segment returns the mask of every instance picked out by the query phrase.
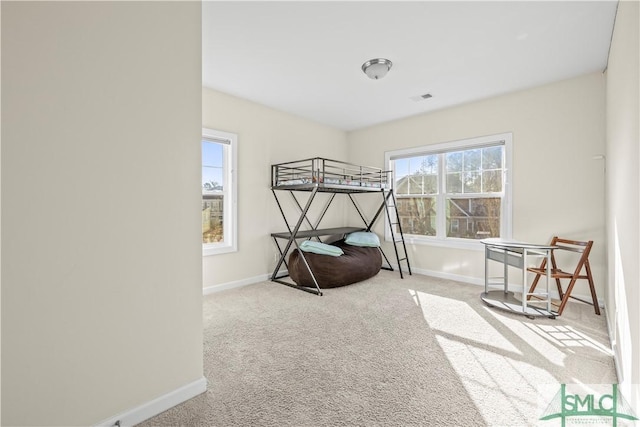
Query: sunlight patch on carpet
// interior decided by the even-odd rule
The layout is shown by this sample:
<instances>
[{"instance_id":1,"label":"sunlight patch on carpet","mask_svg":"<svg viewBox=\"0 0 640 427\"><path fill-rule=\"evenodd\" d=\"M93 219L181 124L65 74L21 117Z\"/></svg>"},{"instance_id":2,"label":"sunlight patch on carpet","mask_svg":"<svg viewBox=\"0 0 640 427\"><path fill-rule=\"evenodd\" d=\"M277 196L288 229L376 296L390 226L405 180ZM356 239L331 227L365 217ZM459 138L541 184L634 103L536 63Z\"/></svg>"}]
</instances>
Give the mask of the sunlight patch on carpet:
<instances>
[{"instance_id":1,"label":"sunlight patch on carpet","mask_svg":"<svg viewBox=\"0 0 640 427\"><path fill-rule=\"evenodd\" d=\"M514 425L514 422L528 424L535 420L539 412L539 402L546 397L539 395L539 384L544 383L554 383L555 379L545 370L523 360L499 354L464 342L437 335L436 339L478 409L489 425Z\"/></svg>"},{"instance_id":2,"label":"sunlight patch on carpet","mask_svg":"<svg viewBox=\"0 0 640 427\"><path fill-rule=\"evenodd\" d=\"M565 325L543 325L527 324L525 325L541 336L547 339L559 347L589 347L602 353L609 356L613 355L613 351L593 338L571 326Z\"/></svg>"},{"instance_id":3,"label":"sunlight patch on carpet","mask_svg":"<svg viewBox=\"0 0 640 427\"><path fill-rule=\"evenodd\" d=\"M469 306L466 302L413 290L409 290L415 303L422 309L424 317L430 327L445 334L485 345L489 345L498 349L521 354L518 349Z\"/></svg>"},{"instance_id":4,"label":"sunlight patch on carpet","mask_svg":"<svg viewBox=\"0 0 640 427\"><path fill-rule=\"evenodd\" d=\"M544 367L546 362L541 361L540 366L535 362L540 355L536 353L529 339L536 339L545 341L526 327L522 329L524 336L513 330L516 326L507 322L497 322L495 326L490 323L493 317L485 318L486 314L483 310L482 315L463 301L412 290L410 291L415 303L422 309L423 315L429 327L436 335L436 339L454 370L485 420L492 425L510 425L516 420L527 423L533 422L540 410L539 401L546 397L539 394L540 384L558 382Z\"/></svg>"},{"instance_id":5,"label":"sunlight patch on carpet","mask_svg":"<svg viewBox=\"0 0 640 427\"><path fill-rule=\"evenodd\" d=\"M505 326L512 335L527 343L530 347L532 351L547 359L549 362L561 367L565 366L567 355L549 340L547 335L540 333L539 325L534 325L533 329L529 326L527 317L521 316L516 318L504 315L495 310L487 309L487 313L493 317L496 321Z\"/></svg>"}]
</instances>

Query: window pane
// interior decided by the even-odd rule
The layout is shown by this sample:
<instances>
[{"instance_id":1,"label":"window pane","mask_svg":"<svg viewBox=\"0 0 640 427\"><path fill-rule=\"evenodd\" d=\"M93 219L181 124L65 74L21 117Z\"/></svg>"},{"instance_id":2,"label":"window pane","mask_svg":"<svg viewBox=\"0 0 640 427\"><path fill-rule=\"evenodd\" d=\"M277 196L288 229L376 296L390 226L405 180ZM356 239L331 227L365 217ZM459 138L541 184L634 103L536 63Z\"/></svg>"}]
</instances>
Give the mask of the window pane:
<instances>
[{"instance_id":1,"label":"window pane","mask_svg":"<svg viewBox=\"0 0 640 427\"><path fill-rule=\"evenodd\" d=\"M406 177L408 186L408 194L423 194L422 181L421 176L411 175Z\"/></svg>"},{"instance_id":2,"label":"window pane","mask_svg":"<svg viewBox=\"0 0 640 427\"><path fill-rule=\"evenodd\" d=\"M428 155L395 160L394 165L395 177L396 181L395 190L397 195L424 194L437 194L438 190L438 155Z\"/></svg>"},{"instance_id":3,"label":"window pane","mask_svg":"<svg viewBox=\"0 0 640 427\"><path fill-rule=\"evenodd\" d=\"M427 156L423 156L419 158L420 166L417 172L421 174L433 175L438 173L438 155L429 155Z\"/></svg>"},{"instance_id":4,"label":"window pane","mask_svg":"<svg viewBox=\"0 0 640 427\"><path fill-rule=\"evenodd\" d=\"M395 194L398 195L404 195L409 194L409 181L407 177L406 176L396 180L395 187Z\"/></svg>"},{"instance_id":5,"label":"window pane","mask_svg":"<svg viewBox=\"0 0 640 427\"><path fill-rule=\"evenodd\" d=\"M433 197L416 197L406 198L397 198L397 204L399 220L404 234L411 234L429 236L436 236L436 199Z\"/></svg>"},{"instance_id":6,"label":"window pane","mask_svg":"<svg viewBox=\"0 0 640 427\"><path fill-rule=\"evenodd\" d=\"M451 153L446 153L445 163L447 172L461 172L463 163L463 152L453 152Z\"/></svg>"},{"instance_id":7,"label":"window pane","mask_svg":"<svg viewBox=\"0 0 640 427\"><path fill-rule=\"evenodd\" d=\"M464 193L481 193L482 189L481 188L481 174L478 172L466 172L463 174L464 178Z\"/></svg>"},{"instance_id":8,"label":"window pane","mask_svg":"<svg viewBox=\"0 0 640 427\"><path fill-rule=\"evenodd\" d=\"M482 178L483 192L502 192L502 173L501 169L496 171L484 171L482 174Z\"/></svg>"},{"instance_id":9,"label":"window pane","mask_svg":"<svg viewBox=\"0 0 640 427\"><path fill-rule=\"evenodd\" d=\"M501 202L501 198L447 198L446 208L447 237L453 237L475 239L481 239L493 237L500 237L500 222Z\"/></svg>"},{"instance_id":10,"label":"window pane","mask_svg":"<svg viewBox=\"0 0 640 427\"><path fill-rule=\"evenodd\" d=\"M462 193L462 182L460 173L447 173L446 178L446 193Z\"/></svg>"},{"instance_id":11,"label":"window pane","mask_svg":"<svg viewBox=\"0 0 640 427\"><path fill-rule=\"evenodd\" d=\"M481 165L481 149L475 149L471 150L464 151L464 171L476 171L480 169Z\"/></svg>"},{"instance_id":12,"label":"window pane","mask_svg":"<svg viewBox=\"0 0 640 427\"><path fill-rule=\"evenodd\" d=\"M502 156L503 146L497 146L495 147L488 147L482 149L482 167L484 170L491 169L502 169Z\"/></svg>"},{"instance_id":13,"label":"window pane","mask_svg":"<svg viewBox=\"0 0 640 427\"><path fill-rule=\"evenodd\" d=\"M223 210L224 196L222 195L209 195L202 198L202 223L203 243L215 243L224 241L223 222Z\"/></svg>"},{"instance_id":14,"label":"window pane","mask_svg":"<svg viewBox=\"0 0 640 427\"><path fill-rule=\"evenodd\" d=\"M223 168L219 167L202 166L202 189L203 193L215 191L223 191Z\"/></svg>"},{"instance_id":15,"label":"window pane","mask_svg":"<svg viewBox=\"0 0 640 427\"><path fill-rule=\"evenodd\" d=\"M438 179L437 175L425 175L423 176L424 186L424 194L437 194L438 192Z\"/></svg>"},{"instance_id":16,"label":"window pane","mask_svg":"<svg viewBox=\"0 0 640 427\"><path fill-rule=\"evenodd\" d=\"M409 174L409 159L399 159L394 161L394 165L393 167L396 181L395 185L395 189L396 195L401 194L408 194L408 183L402 179Z\"/></svg>"},{"instance_id":17,"label":"window pane","mask_svg":"<svg viewBox=\"0 0 640 427\"><path fill-rule=\"evenodd\" d=\"M398 188L402 190L397 193L399 194L437 194L437 175L411 175L398 182Z\"/></svg>"},{"instance_id":18,"label":"window pane","mask_svg":"<svg viewBox=\"0 0 640 427\"><path fill-rule=\"evenodd\" d=\"M224 145L220 143L211 142L207 141L202 141L202 163L204 166L223 167L223 159Z\"/></svg>"}]
</instances>

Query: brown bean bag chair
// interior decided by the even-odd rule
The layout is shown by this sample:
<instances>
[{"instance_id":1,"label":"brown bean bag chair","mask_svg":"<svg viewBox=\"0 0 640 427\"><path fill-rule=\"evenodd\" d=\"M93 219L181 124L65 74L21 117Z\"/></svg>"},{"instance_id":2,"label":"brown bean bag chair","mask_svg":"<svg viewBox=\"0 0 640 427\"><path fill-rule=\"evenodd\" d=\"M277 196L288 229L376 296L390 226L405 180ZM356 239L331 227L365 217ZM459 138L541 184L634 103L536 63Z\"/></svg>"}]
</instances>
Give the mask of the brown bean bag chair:
<instances>
[{"instance_id":1,"label":"brown bean bag chair","mask_svg":"<svg viewBox=\"0 0 640 427\"><path fill-rule=\"evenodd\" d=\"M361 247L348 245L342 240L331 244L341 248L345 254L337 257L312 253L304 251L304 256L316 279L320 288L330 288L344 286L364 280L374 276L380 271L382 264L382 257L377 247ZM288 268L290 277L300 286L315 288L315 285L303 260L297 248L290 254Z\"/></svg>"}]
</instances>

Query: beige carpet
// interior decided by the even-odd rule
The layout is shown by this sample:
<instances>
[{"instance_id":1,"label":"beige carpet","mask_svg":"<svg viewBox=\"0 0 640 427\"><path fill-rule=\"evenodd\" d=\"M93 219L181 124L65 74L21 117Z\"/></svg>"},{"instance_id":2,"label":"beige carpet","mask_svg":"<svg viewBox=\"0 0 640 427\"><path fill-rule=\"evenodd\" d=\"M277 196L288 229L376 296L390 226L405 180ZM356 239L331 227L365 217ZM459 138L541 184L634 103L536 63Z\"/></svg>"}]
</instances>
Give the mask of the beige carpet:
<instances>
[{"instance_id":1,"label":"beige carpet","mask_svg":"<svg viewBox=\"0 0 640 427\"><path fill-rule=\"evenodd\" d=\"M204 372L208 382L207 392L142 424L148 426L393 426L549 425L537 420L562 383L609 384L616 382L614 365L609 347L604 315L596 316L591 306L571 302L562 317L555 320L543 318L531 319L495 310L484 305L480 299L481 287L415 275L401 280L397 273L383 271L376 277L354 285L327 290L321 298L270 281L207 296L204 300Z\"/></svg>"}]
</instances>

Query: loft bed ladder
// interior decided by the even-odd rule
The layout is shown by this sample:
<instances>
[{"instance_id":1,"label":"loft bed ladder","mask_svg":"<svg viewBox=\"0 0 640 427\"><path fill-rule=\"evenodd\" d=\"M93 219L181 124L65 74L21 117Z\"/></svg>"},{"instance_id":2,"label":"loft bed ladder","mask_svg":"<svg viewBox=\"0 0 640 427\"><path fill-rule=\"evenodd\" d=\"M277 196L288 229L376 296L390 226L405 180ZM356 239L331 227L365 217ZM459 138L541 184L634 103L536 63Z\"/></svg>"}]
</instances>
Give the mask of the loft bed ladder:
<instances>
[{"instance_id":1,"label":"loft bed ladder","mask_svg":"<svg viewBox=\"0 0 640 427\"><path fill-rule=\"evenodd\" d=\"M383 199L376 213L371 221L367 221L350 192L340 191L323 191L331 194L322 210L318 219L313 223L308 219L307 214L320 188L316 186L312 189L309 198L303 208L291 188L287 190L293 199L296 207L300 210L300 215L292 229L276 193L275 189L271 189L288 231L271 234L280 256L269 280L321 296L322 292L312 270L304 256L304 252L299 249L298 239L310 239L314 238L321 242L320 236L343 235L357 231L370 231L380 217L383 210L385 211L389 226L398 268L401 278L405 278L401 262L405 262L409 275L412 274L402 228L399 219L396 200L392 189L379 189ZM337 193L346 193L366 227L345 227L320 229L319 226ZM281 279L289 276L288 272L279 274L283 265L288 269L286 258L290 250L295 245L314 283L314 288L301 286ZM384 251L379 246L379 250L387 265L381 269L395 271ZM300 230L304 221L312 229L306 230ZM287 240L283 249L279 242L279 240ZM379 191L366 191L368 193L374 193ZM362 193L362 191L355 191L352 193ZM393 230L397 226L397 231Z\"/></svg>"},{"instance_id":2,"label":"loft bed ladder","mask_svg":"<svg viewBox=\"0 0 640 427\"><path fill-rule=\"evenodd\" d=\"M385 209L390 230L390 233L396 257L398 268L401 278L403 278L402 262L405 261L409 275L412 275L408 254L400 219L398 214L397 203L395 196L392 189L390 189L385 197ZM397 232L398 238L394 231L394 226L397 226ZM392 210L394 214L392 219L391 212Z\"/></svg>"},{"instance_id":3,"label":"loft bed ladder","mask_svg":"<svg viewBox=\"0 0 640 427\"><path fill-rule=\"evenodd\" d=\"M401 223L398 212L396 199L392 189L382 189L383 201L373 219L369 224L366 231L371 231L371 228L375 223L383 210L385 211L389 228L391 238L396 258L398 268L401 278L404 278L402 266L402 262L405 262L408 273L412 275L411 268ZM363 216L352 198L352 201L365 224L366 220ZM389 266L391 265L385 254L381 251L382 255ZM397 231L393 230L397 225ZM386 268L392 271L394 268Z\"/></svg>"}]
</instances>

